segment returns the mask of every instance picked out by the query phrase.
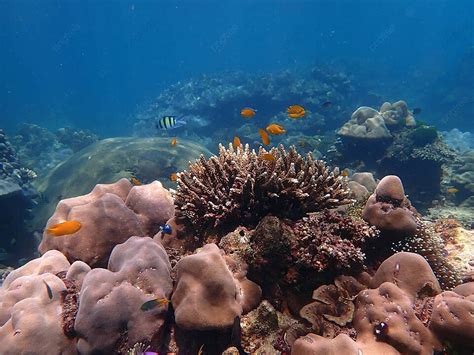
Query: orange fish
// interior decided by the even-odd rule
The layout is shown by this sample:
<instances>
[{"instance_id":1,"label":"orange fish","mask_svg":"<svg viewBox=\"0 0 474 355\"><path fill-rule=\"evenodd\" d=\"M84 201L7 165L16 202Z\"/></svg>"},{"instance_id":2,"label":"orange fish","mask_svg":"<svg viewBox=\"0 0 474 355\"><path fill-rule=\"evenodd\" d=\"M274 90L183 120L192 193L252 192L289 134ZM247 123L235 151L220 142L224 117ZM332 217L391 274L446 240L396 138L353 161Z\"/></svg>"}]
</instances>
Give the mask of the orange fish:
<instances>
[{"instance_id":1,"label":"orange fish","mask_svg":"<svg viewBox=\"0 0 474 355\"><path fill-rule=\"evenodd\" d=\"M454 187L451 187L447 189L447 192L453 194L457 193L458 191L459 193L459 189L458 189Z\"/></svg>"},{"instance_id":2,"label":"orange fish","mask_svg":"<svg viewBox=\"0 0 474 355\"><path fill-rule=\"evenodd\" d=\"M249 118L253 117L256 113L257 111L251 108L245 107L247 108L243 108L240 113L241 113L241 117L242 116L245 118Z\"/></svg>"},{"instance_id":3,"label":"orange fish","mask_svg":"<svg viewBox=\"0 0 474 355\"><path fill-rule=\"evenodd\" d=\"M130 182L133 184L131 185L138 186L142 185L141 181L135 177L131 177L130 180Z\"/></svg>"},{"instance_id":4,"label":"orange fish","mask_svg":"<svg viewBox=\"0 0 474 355\"><path fill-rule=\"evenodd\" d=\"M240 138L236 136L235 136L233 140L233 147L235 148L243 146L241 144Z\"/></svg>"},{"instance_id":5,"label":"orange fish","mask_svg":"<svg viewBox=\"0 0 474 355\"><path fill-rule=\"evenodd\" d=\"M269 136L265 130L261 129L259 129L259 133L262 139L263 144L265 145L269 145L270 144L270 140Z\"/></svg>"},{"instance_id":6,"label":"orange fish","mask_svg":"<svg viewBox=\"0 0 474 355\"><path fill-rule=\"evenodd\" d=\"M178 178L178 177L177 173L172 173L169 178L170 178L171 181L176 182Z\"/></svg>"},{"instance_id":7,"label":"orange fish","mask_svg":"<svg viewBox=\"0 0 474 355\"><path fill-rule=\"evenodd\" d=\"M305 116L305 110L302 106L298 105L291 105L293 106L289 106L287 110L289 117L294 119L297 118L301 118Z\"/></svg>"},{"instance_id":8,"label":"orange fish","mask_svg":"<svg viewBox=\"0 0 474 355\"><path fill-rule=\"evenodd\" d=\"M269 161L275 161L276 159L274 155L270 153L266 153L261 155L262 159Z\"/></svg>"},{"instance_id":9,"label":"orange fish","mask_svg":"<svg viewBox=\"0 0 474 355\"><path fill-rule=\"evenodd\" d=\"M52 226L48 228L47 228L46 232L54 236L60 236L73 234L80 230L82 226L80 222L76 221L72 220L74 221L66 221Z\"/></svg>"},{"instance_id":10,"label":"orange fish","mask_svg":"<svg viewBox=\"0 0 474 355\"><path fill-rule=\"evenodd\" d=\"M279 135L285 133L286 133L286 131L281 125L275 124L274 123L267 126L266 130L271 134L275 135Z\"/></svg>"},{"instance_id":11,"label":"orange fish","mask_svg":"<svg viewBox=\"0 0 474 355\"><path fill-rule=\"evenodd\" d=\"M177 142L177 140L175 136L171 141L171 145L174 146L176 146Z\"/></svg>"}]
</instances>

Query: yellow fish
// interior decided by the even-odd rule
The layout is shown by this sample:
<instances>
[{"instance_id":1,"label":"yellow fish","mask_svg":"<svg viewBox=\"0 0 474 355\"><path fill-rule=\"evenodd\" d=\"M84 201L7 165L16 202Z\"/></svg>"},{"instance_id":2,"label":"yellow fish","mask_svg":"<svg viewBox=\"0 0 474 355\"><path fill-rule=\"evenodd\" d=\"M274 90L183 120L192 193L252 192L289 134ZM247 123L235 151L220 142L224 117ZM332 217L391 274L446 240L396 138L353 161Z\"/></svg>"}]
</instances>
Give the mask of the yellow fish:
<instances>
[{"instance_id":1,"label":"yellow fish","mask_svg":"<svg viewBox=\"0 0 474 355\"><path fill-rule=\"evenodd\" d=\"M259 129L259 133L262 139L263 144L265 145L269 145L270 144L270 140L269 136L265 130L261 129Z\"/></svg>"},{"instance_id":2,"label":"yellow fish","mask_svg":"<svg viewBox=\"0 0 474 355\"><path fill-rule=\"evenodd\" d=\"M155 298L157 299L153 299L142 304L141 308L139 308L143 311L147 311L152 309L156 307L157 306L165 306L169 304L170 302L170 300L166 298Z\"/></svg>"},{"instance_id":3,"label":"yellow fish","mask_svg":"<svg viewBox=\"0 0 474 355\"><path fill-rule=\"evenodd\" d=\"M175 136L171 141L171 146L176 146L177 142L177 138Z\"/></svg>"},{"instance_id":4,"label":"yellow fish","mask_svg":"<svg viewBox=\"0 0 474 355\"><path fill-rule=\"evenodd\" d=\"M169 178L170 178L171 181L176 182L178 178L177 173L172 173Z\"/></svg>"},{"instance_id":5,"label":"yellow fish","mask_svg":"<svg viewBox=\"0 0 474 355\"><path fill-rule=\"evenodd\" d=\"M251 108L245 107L247 108L243 108L240 113L241 113L241 117L242 116L245 118L249 118L253 117L256 113L257 111Z\"/></svg>"},{"instance_id":6,"label":"yellow fish","mask_svg":"<svg viewBox=\"0 0 474 355\"><path fill-rule=\"evenodd\" d=\"M344 177L348 177L349 175L349 169L345 168L347 169L345 169L341 171L341 175Z\"/></svg>"},{"instance_id":7,"label":"yellow fish","mask_svg":"<svg viewBox=\"0 0 474 355\"><path fill-rule=\"evenodd\" d=\"M458 190L460 189L458 189L454 187L451 187L447 189L447 192L450 193L454 194L460 191Z\"/></svg>"},{"instance_id":8,"label":"yellow fish","mask_svg":"<svg viewBox=\"0 0 474 355\"><path fill-rule=\"evenodd\" d=\"M273 123L266 127L267 132L274 135L278 135L286 133L286 131L281 125L275 124Z\"/></svg>"},{"instance_id":9,"label":"yellow fish","mask_svg":"<svg viewBox=\"0 0 474 355\"><path fill-rule=\"evenodd\" d=\"M80 230L82 226L80 222L76 221L72 220L74 221L66 221L52 226L48 228L47 228L46 232L54 236L60 236L73 234Z\"/></svg>"},{"instance_id":10,"label":"yellow fish","mask_svg":"<svg viewBox=\"0 0 474 355\"><path fill-rule=\"evenodd\" d=\"M287 110L289 117L294 119L299 118L301 118L305 116L305 110L302 106L298 105L291 105L293 106L289 106Z\"/></svg>"},{"instance_id":11,"label":"yellow fish","mask_svg":"<svg viewBox=\"0 0 474 355\"><path fill-rule=\"evenodd\" d=\"M241 147L241 142L239 137L235 136L233 140L233 146L234 148Z\"/></svg>"},{"instance_id":12,"label":"yellow fish","mask_svg":"<svg viewBox=\"0 0 474 355\"><path fill-rule=\"evenodd\" d=\"M262 159L269 161L275 161L276 159L274 155L270 153L266 153L261 155Z\"/></svg>"}]
</instances>

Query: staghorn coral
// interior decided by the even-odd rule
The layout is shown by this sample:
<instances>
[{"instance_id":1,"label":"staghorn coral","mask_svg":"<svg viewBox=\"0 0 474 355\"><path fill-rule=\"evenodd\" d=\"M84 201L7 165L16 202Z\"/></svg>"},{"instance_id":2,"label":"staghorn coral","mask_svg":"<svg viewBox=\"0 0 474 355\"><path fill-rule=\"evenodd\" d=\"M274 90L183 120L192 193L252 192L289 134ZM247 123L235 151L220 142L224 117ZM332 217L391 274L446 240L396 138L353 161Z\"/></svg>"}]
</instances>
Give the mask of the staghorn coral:
<instances>
[{"instance_id":1,"label":"staghorn coral","mask_svg":"<svg viewBox=\"0 0 474 355\"><path fill-rule=\"evenodd\" d=\"M190 164L189 170L178 174L178 187L175 198L176 214L178 220L191 224L196 231L204 231L209 228L224 228L229 231L240 225L255 225L264 215L273 214L277 216L296 219L307 213L335 207L349 203L349 191L343 178L337 168L332 171L321 161L313 159L309 153L304 159L293 146L287 152L282 145L267 151L261 147L257 153L247 145L243 148L234 149L230 144L228 149L219 145L219 156L214 156L207 160L202 156L197 162ZM261 158L266 153L272 154L276 159L269 161Z\"/></svg>"},{"instance_id":2,"label":"staghorn coral","mask_svg":"<svg viewBox=\"0 0 474 355\"><path fill-rule=\"evenodd\" d=\"M319 213L312 213L296 223L293 229L295 237L292 241L291 252L293 257L298 264L320 271L333 268L340 269L361 268L365 258L364 249L364 245L370 240L377 237L379 233L375 227L371 227L362 220L355 219L348 216L343 216L336 212L328 211L323 211Z\"/></svg>"}]
</instances>

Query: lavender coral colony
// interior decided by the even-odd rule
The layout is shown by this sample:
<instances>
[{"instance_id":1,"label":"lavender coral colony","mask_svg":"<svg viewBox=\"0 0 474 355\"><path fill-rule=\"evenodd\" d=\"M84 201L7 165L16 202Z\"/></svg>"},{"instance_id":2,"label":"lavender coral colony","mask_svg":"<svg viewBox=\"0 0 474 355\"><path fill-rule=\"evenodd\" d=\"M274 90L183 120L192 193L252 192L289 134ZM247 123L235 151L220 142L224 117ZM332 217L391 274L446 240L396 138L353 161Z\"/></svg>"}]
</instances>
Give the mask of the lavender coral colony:
<instances>
[{"instance_id":1,"label":"lavender coral colony","mask_svg":"<svg viewBox=\"0 0 474 355\"><path fill-rule=\"evenodd\" d=\"M0 353L75 354L242 354L249 353L286 354L430 354L436 351L470 352L474 346L474 283L469 276L469 266L459 248L460 232L452 232L424 221L407 198L401 180L396 176L387 176L377 183L369 173L353 177L352 185L367 193L356 196L346 175L310 155L301 156L294 146L253 150L247 145L227 148L220 144L218 155L207 158L202 156L177 175L177 190L167 190L159 181L141 185L122 179L112 184L99 184L89 194L61 200L47 223L39 249L42 256L11 272L0 289ZM450 261L448 249L459 256L455 265Z\"/></svg>"}]
</instances>

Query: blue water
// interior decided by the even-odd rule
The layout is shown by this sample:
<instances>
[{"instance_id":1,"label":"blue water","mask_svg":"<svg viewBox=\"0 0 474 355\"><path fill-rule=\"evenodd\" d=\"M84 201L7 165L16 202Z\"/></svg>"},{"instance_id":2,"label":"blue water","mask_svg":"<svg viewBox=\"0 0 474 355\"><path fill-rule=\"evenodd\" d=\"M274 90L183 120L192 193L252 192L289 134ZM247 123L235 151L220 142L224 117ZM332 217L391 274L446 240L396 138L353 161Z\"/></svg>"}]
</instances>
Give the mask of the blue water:
<instances>
[{"instance_id":1,"label":"blue water","mask_svg":"<svg viewBox=\"0 0 474 355\"><path fill-rule=\"evenodd\" d=\"M240 70L251 73L265 73L288 69L296 70L318 63L330 63L341 66L366 86L396 100L403 99L409 102L411 107L422 106L425 120L438 123L441 128L473 129L473 92L474 32L473 28L474 2L469 0L389 1L180 1L64 1L0 0L0 126L12 131L19 122L32 122L53 129L68 125L90 129L102 136L126 135L131 133L135 114L169 85L202 74L210 74L228 70ZM442 119L453 110L448 119Z\"/></svg>"}]
</instances>

